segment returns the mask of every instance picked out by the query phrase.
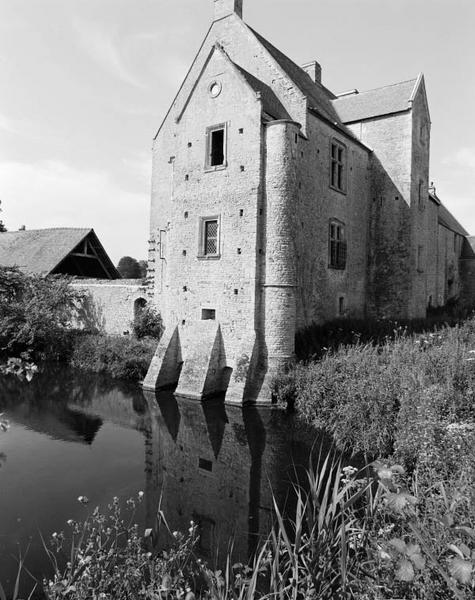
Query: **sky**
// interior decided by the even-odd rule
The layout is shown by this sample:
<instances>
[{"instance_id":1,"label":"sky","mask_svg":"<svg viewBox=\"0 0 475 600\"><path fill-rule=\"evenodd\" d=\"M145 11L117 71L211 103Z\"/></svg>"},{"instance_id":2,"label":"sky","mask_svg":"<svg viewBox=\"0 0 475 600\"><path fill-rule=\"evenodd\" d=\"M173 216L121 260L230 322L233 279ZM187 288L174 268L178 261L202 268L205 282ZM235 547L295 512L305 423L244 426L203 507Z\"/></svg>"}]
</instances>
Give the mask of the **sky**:
<instances>
[{"instance_id":1,"label":"sky","mask_svg":"<svg viewBox=\"0 0 475 600\"><path fill-rule=\"evenodd\" d=\"M58 227L93 227L115 264L123 254L146 259L148 233L152 140L212 21L213 0L0 0L0 197L3 211L1 217L8 229ZM300 65L317 59L323 68L323 83L335 93L356 88L361 91L413 78L421 71L425 74L432 124L431 141L431 176L440 198L471 234L475 234L475 34L475 0L244 0L244 20Z\"/></svg>"}]
</instances>

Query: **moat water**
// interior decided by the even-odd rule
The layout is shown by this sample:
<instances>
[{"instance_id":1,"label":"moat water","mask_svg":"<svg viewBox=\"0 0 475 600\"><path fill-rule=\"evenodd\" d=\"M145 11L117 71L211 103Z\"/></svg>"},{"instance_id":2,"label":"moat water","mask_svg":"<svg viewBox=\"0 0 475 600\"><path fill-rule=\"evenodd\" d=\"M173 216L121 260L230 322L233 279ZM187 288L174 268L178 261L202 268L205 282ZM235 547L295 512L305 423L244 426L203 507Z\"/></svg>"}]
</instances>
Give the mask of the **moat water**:
<instances>
[{"instance_id":1,"label":"moat water","mask_svg":"<svg viewBox=\"0 0 475 600\"><path fill-rule=\"evenodd\" d=\"M39 374L29 383L10 378L0 379L0 411L11 422L8 432L0 434L0 583L11 590L16 576L18 558L27 552L26 563L31 575L23 575L23 591L30 591L34 584L32 577L41 578L50 574L50 566L40 537L48 540L53 532L67 531L67 519L82 520L97 506L105 508L115 495L123 501L144 491L144 499L134 518L142 527L155 527L159 505L165 515L171 530L187 530L191 519L199 523L201 533L200 552L211 564L218 565L232 537L236 559L244 560L251 555L260 537L266 534L270 526L273 494L282 507L292 508L293 485L303 479L312 447L320 446L318 435L281 411L269 408L241 408L228 406L216 401L200 402L176 398L171 393L145 394L138 386L125 384L102 377L62 369ZM78 496L87 496L90 502L86 507L77 501ZM166 547L168 534L157 542Z\"/></svg>"}]
</instances>

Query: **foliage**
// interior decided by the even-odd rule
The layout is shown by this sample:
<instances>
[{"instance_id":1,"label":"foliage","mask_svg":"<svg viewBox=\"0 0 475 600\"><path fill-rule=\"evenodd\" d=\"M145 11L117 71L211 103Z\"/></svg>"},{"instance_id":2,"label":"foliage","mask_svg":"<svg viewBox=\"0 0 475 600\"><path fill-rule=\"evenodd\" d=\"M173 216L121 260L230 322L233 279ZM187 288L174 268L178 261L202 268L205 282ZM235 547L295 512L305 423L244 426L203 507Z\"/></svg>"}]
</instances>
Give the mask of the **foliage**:
<instances>
[{"instance_id":1,"label":"foliage","mask_svg":"<svg viewBox=\"0 0 475 600\"><path fill-rule=\"evenodd\" d=\"M145 306L142 310L138 311L134 318L133 327L133 333L137 339L141 339L148 337L158 340L161 338L164 330L163 322L160 313L153 307Z\"/></svg>"},{"instance_id":2,"label":"foliage","mask_svg":"<svg viewBox=\"0 0 475 600\"><path fill-rule=\"evenodd\" d=\"M139 263L136 259L129 256L124 256L118 261L117 268L122 278L127 279L137 279L142 277L142 271L141 267Z\"/></svg>"},{"instance_id":3,"label":"foliage","mask_svg":"<svg viewBox=\"0 0 475 600\"><path fill-rule=\"evenodd\" d=\"M0 220L0 233L6 232L7 230L7 229L2 220ZM0 212L2 212L2 210L0 207ZM1 199L0 201L0 206L1 204Z\"/></svg>"},{"instance_id":4,"label":"foliage","mask_svg":"<svg viewBox=\"0 0 475 600\"><path fill-rule=\"evenodd\" d=\"M146 260L139 260L138 262L140 269L140 277L144 279L147 275L148 263Z\"/></svg>"},{"instance_id":5,"label":"foliage","mask_svg":"<svg viewBox=\"0 0 475 600\"><path fill-rule=\"evenodd\" d=\"M126 336L119 337L96 334L84 334L78 336L74 345L71 358L71 365L76 368L99 373L108 373L115 378L131 380L141 380L146 374L156 347L156 341L149 338L139 340Z\"/></svg>"},{"instance_id":6,"label":"foliage","mask_svg":"<svg viewBox=\"0 0 475 600\"><path fill-rule=\"evenodd\" d=\"M306 421L329 432L340 449L352 452L360 451L372 456L389 456L395 451L397 460L402 460L406 467L413 469L418 461L433 462L437 453L437 466L450 470L450 466L461 466L458 456L463 455L457 445L468 446L468 442L451 441L465 436L469 440L475 424L474 404L475 374L475 319L470 319L460 326L443 328L436 333L409 336L402 328L393 340L386 340L378 346L367 344L344 346L335 351L328 351L321 360L298 364L275 381L275 394L283 405L294 405ZM458 452L450 458L447 454L449 447Z\"/></svg>"},{"instance_id":7,"label":"foliage","mask_svg":"<svg viewBox=\"0 0 475 600\"><path fill-rule=\"evenodd\" d=\"M38 275L28 275L15 268L0 267L0 355L5 358L22 356L25 352L34 360L38 361L45 358L56 359L68 354L70 341L69 326L71 318L83 293L70 287L68 278L63 276L54 276L42 277Z\"/></svg>"},{"instance_id":8,"label":"foliage","mask_svg":"<svg viewBox=\"0 0 475 600\"><path fill-rule=\"evenodd\" d=\"M449 326L453 327L462 324L474 314L474 307L455 301L443 307L429 310L426 319L396 320L384 318L376 319L338 319L320 325L315 323L297 331L295 342L297 356L300 360L317 359L322 357L329 351L335 351L342 346L362 344L369 344L377 346L400 337L402 333L407 336L419 333L429 334Z\"/></svg>"},{"instance_id":9,"label":"foliage","mask_svg":"<svg viewBox=\"0 0 475 600\"><path fill-rule=\"evenodd\" d=\"M0 364L0 375L14 375L18 378L30 382L38 369L37 365L30 361L28 353L24 353L20 358L9 358L5 364Z\"/></svg>"}]
</instances>

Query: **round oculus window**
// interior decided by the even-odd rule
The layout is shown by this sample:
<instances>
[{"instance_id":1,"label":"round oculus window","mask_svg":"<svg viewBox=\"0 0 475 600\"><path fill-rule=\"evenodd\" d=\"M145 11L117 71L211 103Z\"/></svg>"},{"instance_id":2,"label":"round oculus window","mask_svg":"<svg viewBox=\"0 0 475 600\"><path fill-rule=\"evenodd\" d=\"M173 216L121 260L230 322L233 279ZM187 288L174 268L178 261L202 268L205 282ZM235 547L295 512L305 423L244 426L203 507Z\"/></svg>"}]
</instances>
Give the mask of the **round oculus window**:
<instances>
[{"instance_id":1,"label":"round oculus window","mask_svg":"<svg viewBox=\"0 0 475 600\"><path fill-rule=\"evenodd\" d=\"M209 92L211 96L211 97L215 98L221 93L222 87L221 83L217 81L213 81L210 85L209 88Z\"/></svg>"}]
</instances>

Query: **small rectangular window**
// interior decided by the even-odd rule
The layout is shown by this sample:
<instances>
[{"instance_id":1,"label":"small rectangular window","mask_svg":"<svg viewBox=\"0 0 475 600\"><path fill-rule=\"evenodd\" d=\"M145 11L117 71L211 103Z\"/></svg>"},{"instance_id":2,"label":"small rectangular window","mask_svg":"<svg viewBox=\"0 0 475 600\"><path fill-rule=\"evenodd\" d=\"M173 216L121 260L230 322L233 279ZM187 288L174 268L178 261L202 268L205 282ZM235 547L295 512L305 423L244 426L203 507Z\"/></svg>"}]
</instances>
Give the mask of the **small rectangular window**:
<instances>
[{"instance_id":1,"label":"small rectangular window","mask_svg":"<svg viewBox=\"0 0 475 600\"><path fill-rule=\"evenodd\" d=\"M202 309L201 314L201 320L215 320L216 318L216 310L214 309Z\"/></svg>"},{"instance_id":2,"label":"small rectangular window","mask_svg":"<svg viewBox=\"0 0 475 600\"><path fill-rule=\"evenodd\" d=\"M346 147L341 143L336 140L332 140L331 143L330 178L330 186L342 192L346 192Z\"/></svg>"},{"instance_id":3,"label":"small rectangular window","mask_svg":"<svg viewBox=\"0 0 475 600\"><path fill-rule=\"evenodd\" d=\"M224 124L209 127L206 132L207 141L206 169L214 169L226 166L226 128Z\"/></svg>"},{"instance_id":4,"label":"small rectangular window","mask_svg":"<svg viewBox=\"0 0 475 600\"><path fill-rule=\"evenodd\" d=\"M342 296L341 295L338 299L338 312L339 316L343 316L345 312L345 306L344 297Z\"/></svg>"},{"instance_id":5,"label":"small rectangular window","mask_svg":"<svg viewBox=\"0 0 475 600\"><path fill-rule=\"evenodd\" d=\"M218 216L211 217L204 217L200 219L199 244L198 257L203 258L219 258L220 254L219 250L220 246L220 220Z\"/></svg>"},{"instance_id":6,"label":"small rectangular window","mask_svg":"<svg viewBox=\"0 0 475 600\"><path fill-rule=\"evenodd\" d=\"M337 269L345 269L346 265L347 251L347 246L345 238L345 228L343 223L332 219L329 224L329 267Z\"/></svg>"},{"instance_id":7,"label":"small rectangular window","mask_svg":"<svg viewBox=\"0 0 475 600\"><path fill-rule=\"evenodd\" d=\"M199 468L207 471L212 472L213 468L213 465L212 461L200 457L198 463Z\"/></svg>"}]
</instances>

